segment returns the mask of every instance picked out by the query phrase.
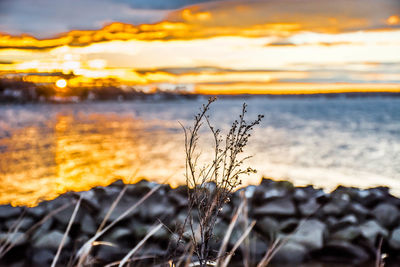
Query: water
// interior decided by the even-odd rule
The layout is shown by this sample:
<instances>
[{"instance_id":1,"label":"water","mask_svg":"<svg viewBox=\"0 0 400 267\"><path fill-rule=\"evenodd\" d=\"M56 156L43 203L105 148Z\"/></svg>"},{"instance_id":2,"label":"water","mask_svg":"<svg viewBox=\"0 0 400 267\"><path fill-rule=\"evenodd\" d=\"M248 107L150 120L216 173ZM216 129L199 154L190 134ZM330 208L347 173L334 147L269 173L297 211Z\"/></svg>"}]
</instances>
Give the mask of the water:
<instances>
[{"instance_id":1,"label":"water","mask_svg":"<svg viewBox=\"0 0 400 267\"><path fill-rule=\"evenodd\" d=\"M101 103L88 103L60 105L45 104L0 106L0 203L32 205L43 199L51 199L64 192L72 190L86 190L97 185L106 185L119 177L128 182L134 182L143 177L160 182L166 181L175 187L184 182L184 138L180 124L190 127L194 115L205 100L194 101ZM382 185L389 186L394 194L400 195L400 98L362 98L350 99L342 98L326 99L320 98L284 99L252 98L248 99L222 99L214 103L211 113L212 121L216 126L226 131L240 112L244 100L248 105L248 119L256 118L257 114L264 114L265 118L255 131L246 150L248 155L254 156L246 163L258 170L257 174L244 178L244 184L256 184L262 176L290 180L299 185L312 184L330 190L340 184L349 186L366 187ZM212 155L210 134L203 128L201 144L202 157L206 162Z\"/></svg>"}]
</instances>

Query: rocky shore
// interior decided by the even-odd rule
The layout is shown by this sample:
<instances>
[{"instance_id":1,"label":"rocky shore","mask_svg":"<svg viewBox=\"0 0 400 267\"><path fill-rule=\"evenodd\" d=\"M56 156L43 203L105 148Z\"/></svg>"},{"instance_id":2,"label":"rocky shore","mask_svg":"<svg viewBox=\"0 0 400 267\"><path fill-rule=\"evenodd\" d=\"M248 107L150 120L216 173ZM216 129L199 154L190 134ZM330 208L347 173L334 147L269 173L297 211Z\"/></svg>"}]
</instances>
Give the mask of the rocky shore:
<instances>
[{"instance_id":1,"label":"rocky shore","mask_svg":"<svg viewBox=\"0 0 400 267\"><path fill-rule=\"evenodd\" d=\"M261 260L271 243L278 237L285 241L272 260L278 266L285 265L296 266L300 263L314 262L331 263L335 266L373 266L379 246L382 255L386 255L386 266L400 266L400 199L391 195L388 188L381 187L364 190L355 188L339 187L330 193L311 187L295 187L289 182L264 179L259 186L249 186L237 191L223 210L215 229L215 241L212 245L217 251L235 211L245 196L248 207L247 221L256 220L256 224L251 233L247 243L251 261L254 265ZM107 187L98 187L86 192L65 194L52 201L43 202L34 208L12 207L8 205L0 206L0 249L4 242L13 243L12 247L0 260L0 266L49 266L52 262L75 207L76 200L82 195L82 202L68 236L58 262L60 266L66 266L73 258L76 252L89 238L93 236L108 210L124 186L120 180ZM121 260L149 231L157 223L161 222L165 225L150 238L135 256L136 262L133 266L149 266L166 262L171 252L171 241L174 237L173 232L185 218L187 210L187 190L185 185L172 190L168 185L162 185L158 190L129 215L101 237L98 241L104 241L103 245L95 246L91 253L96 266L103 266L111 262ZM125 193L108 220L113 221L122 213L139 201L139 199L157 185L146 181L142 181L137 184L128 186ZM228 246L232 247L243 232L240 219L238 225L233 232ZM238 249L233 257L232 262L237 262L241 265L244 250Z\"/></svg>"}]
</instances>

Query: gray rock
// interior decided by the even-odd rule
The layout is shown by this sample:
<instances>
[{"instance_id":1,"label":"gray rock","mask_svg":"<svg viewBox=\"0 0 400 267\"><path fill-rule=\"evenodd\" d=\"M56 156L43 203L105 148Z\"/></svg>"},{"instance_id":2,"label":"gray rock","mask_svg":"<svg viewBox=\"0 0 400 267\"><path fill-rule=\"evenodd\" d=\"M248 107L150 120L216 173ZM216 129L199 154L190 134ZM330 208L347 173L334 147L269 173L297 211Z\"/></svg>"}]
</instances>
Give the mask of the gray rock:
<instances>
[{"instance_id":1,"label":"gray rock","mask_svg":"<svg viewBox=\"0 0 400 267\"><path fill-rule=\"evenodd\" d=\"M308 253L306 248L301 244L294 242L289 241L281 247L280 247L275 255L272 260L272 261L276 263L295 264L301 263L306 259L307 253Z\"/></svg>"},{"instance_id":2,"label":"gray rock","mask_svg":"<svg viewBox=\"0 0 400 267\"><path fill-rule=\"evenodd\" d=\"M334 231L344 228L348 226L354 225L358 224L358 220L356 216L353 214L349 214L338 220L336 222L333 226L332 224L331 230Z\"/></svg>"},{"instance_id":3,"label":"gray rock","mask_svg":"<svg viewBox=\"0 0 400 267\"><path fill-rule=\"evenodd\" d=\"M301 202L305 201L310 198L309 197L309 196L304 188L295 188L294 190L293 197L296 201Z\"/></svg>"},{"instance_id":4,"label":"gray rock","mask_svg":"<svg viewBox=\"0 0 400 267\"><path fill-rule=\"evenodd\" d=\"M400 250L400 227L394 229L390 237L389 242L390 245L393 249Z\"/></svg>"},{"instance_id":5,"label":"gray rock","mask_svg":"<svg viewBox=\"0 0 400 267\"><path fill-rule=\"evenodd\" d=\"M346 194L341 194L331 199L331 201L324 205L322 209L323 213L327 215L333 215L338 216L344 214L345 210L346 210L350 203L350 197Z\"/></svg>"},{"instance_id":6,"label":"gray rock","mask_svg":"<svg viewBox=\"0 0 400 267\"><path fill-rule=\"evenodd\" d=\"M214 230L214 234L217 239L222 240L226 234L228 228L228 224L222 221L218 223L216 223Z\"/></svg>"},{"instance_id":7,"label":"gray rock","mask_svg":"<svg viewBox=\"0 0 400 267\"><path fill-rule=\"evenodd\" d=\"M268 188L264 190L263 196L263 200L267 200L279 198L285 197L287 194L287 190L284 188Z\"/></svg>"},{"instance_id":8,"label":"gray rock","mask_svg":"<svg viewBox=\"0 0 400 267\"><path fill-rule=\"evenodd\" d=\"M131 196L124 196L118 203L115 207L110 215L107 220L109 222L116 220L118 217L134 205L138 200L138 199L130 197ZM102 207L100 211L100 214L97 219L98 219L97 223L100 224L106 216L108 213L112 205L114 200L116 199L116 195L110 198L113 200L110 200L106 201L106 199L102 201ZM139 207L141 208L137 208L131 212L129 216L134 216L138 214L139 210L143 208L143 206ZM118 191L117 196L119 193Z\"/></svg>"},{"instance_id":9,"label":"gray rock","mask_svg":"<svg viewBox=\"0 0 400 267\"><path fill-rule=\"evenodd\" d=\"M245 190L245 194L244 192L246 198L249 199L251 199L254 195L256 188L256 186L252 185L247 186L244 190Z\"/></svg>"},{"instance_id":10,"label":"gray rock","mask_svg":"<svg viewBox=\"0 0 400 267\"><path fill-rule=\"evenodd\" d=\"M300 204L299 207L299 208L301 215L307 217L312 215L316 213L318 209L321 205L318 203L317 202L315 198L311 198L305 203Z\"/></svg>"},{"instance_id":11,"label":"gray rock","mask_svg":"<svg viewBox=\"0 0 400 267\"><path fill-rule=\"evenodd\" d=\"M133 234L131 230L126 228L120 227L119 227L112 230L107 234L106 235L104 239L105 240L114 244L119 244L119 242L123 239L127 237L131 237Z\"/></svg>"},{"instance_id":12,"label":"gray rock","mask_svg":"<svg viewBox=\"0 0 400 267\"><path fill-rule=\"evenodd\" d=\"M153 234L152 238L156 240L158 241L156 242L164 241L168 241L170 238L170 232L164 227L163 227L158 230L158 231Z\"/></svg>"},{"instance_id":13,"label":"gray rock","mask_svg":"<svg viewBox=\"0 0 400 267\"><path fill-rule=\"evenodd\" d=\"M290 240L303 245L307 248L312 250L319 249L323 247L324 237L326 230L326 225L318 220L314 219L310 219L300 223L299 227L297 231L291 235Z\"/></svg>"},{"instance_id":14,"label":"gray rock","mask_svg":"<svg viewBox=\"0 0 400 267\"><path fill-rule=\"evenodd\" d=\"M373 209L372 213L380 224L386 227L390 227L394 225L394 223L397 223L399 219L400 214L398 208L395 206L391 204L386 203L382 203L377 206Z\"/></svg>"},{"instance_id":15,"label":"gray rock","mask_svg":"<svg viewBox=\"0 0 400 267\"><path fill-rule=\"evenodd\" d=\"M388 231L381 226L380 224L373 220L369 220L361 225L360 228L362 235L363 236L368 240L371 245L375 245L376 239L378 235L385 237L389 236L388 235Z\"/></svg>"},{"instance_id":16,"label":"gray rock","mask_svg":"<svg viewBox=\"0 0 400 267\"><path fill-rule=\"evenodd\" d=\"M0 207L0 219L8 219L12 217L17 216L21 214L22 210L20 207L13 207L10 205L3 205L1 206Z\"/></svg>"},{"instance_id":17,"label":"gray rock","mask_svg":"<svg viewBox=\"0 0 400 267\"><path fill-rule=\"evenodd\" d=\"M146 233L147 235L149 229L150 229L148 225L142 223L136 220L132 220L130 223L130 228L132 232L132 233L135 237L135 238L139 240L146 236Z\"/></svg>"},{"instance_id":18,"label":"gray rock","mask_svg":"<svg viewBox=\"0 0 400 267\"><path fill-rule=\"evenodd\" d=\"M38 238L36 242L32 245L36 248L44 248L56 250L60 244L62 240L64 234L59 231L55 230L54 230ZM68 235L65 241L64 246L68 245L70 241L70 237L69 239Z\"/></svg>"},{"instance_id":19,"label":"gray rock","mask_svg":"<svg viewBox=\"0 0 400 267\"><path fill-rule=\"evenodd\" d=\"M270 217L265 217L260 220L257 221L256 226L259 231L267 238L270 239L274 239L274 238L279 231L279 225L278 221Z\"/></svg>"},{"instance_id":20,"label":"gray rock","mask_svg":"<svg viewBox=\"0 0 400 267\"><path fill-rule=\"evenodd\" d=\"M293 203L290 199L284 198L286 199L279 199L271 201L268 202L261 206L254 209L254 214L258 216L271 215L288 216L292 216L296 214L296 209Z\"/></svg>"},{"instance_id":21,"label":"gray rock","mask_svg":"<svg viewBox=\"0 0 400 267\"><path fill-rule=\"evenodd\" d=\"M351 225L351 226L346 227L335 232L330 236L332 240L333 239L340 240L351 241L361 235L361 231L359 227Z\"/></svg>"},{"instance_id":22,"label":"gray rock","mask_svg":"<svg viewBox=\"0 0 400 267\"><path fill-rule=\"evenodd\" d=\"M88 214L85 214L80 222L81 226L81 231L84 233L91 235L95 234L97 230L99 225L97 225L93 218Z\"/></svg>"},{"instance_id":23,"label":"gray rock","mask_svg":"<svg viewBox=\"0 0 400 267\"><path fill-rule=\"evenodd\" d=\"M143 203L139 210L139 214L141 219L144 220L148 220L153 221L159 218L171 218L175 215L175 210L174 206L170 203L165 201L159 201L161 200L157 201L147 201Z\"/></svg>"},{"instance_id":24,"label":"gray rock","mask_svg":"<svg viewBox=\"0 0 400 267\"><path fill-rule=\"evenodd\" d=\"M43 204L38 205L38 206L27 209L27 215L28 215L32 216L36 218L40 218L46 215L46 209L44 205L45 204Z\"/></svg>"},{"instance_id":25,"label":"gray rock","mask_svg":"<svg viewBox=\"0 0 400 267\"><path fill-rule=\"evenodd\" d=\"M32 259L33 263L37 266L50 266L54 258L55 254L56 253L48 249L36 249L33 253Z\"/></svg>"},{"instance_id":26,"label":"gray rock","mask_svg":"<svg viewBox=\"0 0 400 267\"><path fill-rule=\"evenodd\" d=\"M20 232L14 232L10 233L0 233L0 244L3 244L7 242L8 244L12 244L13 246L17 246L25 244L27 241L27 237L24 233Z\"/></svg>"},{"instance_id":27,"label":"gray rock","mask_svg":"<svg viewBox=\"0 0 400 267\"><path fill-rule=\"evenodd\" d=\"M34 224L34 220L32 218L26 217L24 218L22 218L18 223L18 219L14 219L8 220L5 222L5 225L8 230L14 229L18 226L18 230L22 231L26 230Z\"/></svg>"},{"instance_id":28,"label":"gray rock","mask_svg":"<svg viewBox=\"0 0 400 267\"><path fill-rule=\"evenodd\" d=\"M41 224L34 232L32 236L32 240L36 241L37 239L47 233L50 228L52 225L54 221L54 220L52 217Z\"/></svg>"},{"instance_id":29,"label":"gray rock","mask_svg":"<svg viewBox=\"0 0 400 267\"><path fill-rule=\"evenodd\" d=\"M59 225L63 228L68 224L70 220L72 215L75 208L75 205L72 205L67 208L55 214L54 217L61 225ZM76 222L80 220L81 220L83 213L81 212L81 208L80 210L78 210L77 216L74 221Z\"/></svg>"}]
</instances>

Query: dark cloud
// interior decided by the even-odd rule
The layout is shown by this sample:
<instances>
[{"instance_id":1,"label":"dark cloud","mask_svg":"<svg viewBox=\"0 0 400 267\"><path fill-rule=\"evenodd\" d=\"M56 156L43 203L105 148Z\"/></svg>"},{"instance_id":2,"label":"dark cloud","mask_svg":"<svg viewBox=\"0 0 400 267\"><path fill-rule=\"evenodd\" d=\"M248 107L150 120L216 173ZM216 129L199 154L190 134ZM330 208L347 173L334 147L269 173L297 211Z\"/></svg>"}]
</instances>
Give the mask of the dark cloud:
<instances>
[{"instance_id":1,"label":"dark cloud","mask_svg":"<svg viewBox=\"0 0 400 267\"><path fill-rule=\"evenodd\" d=\"M112 22L124 22L133 24L152 23L162 20L165 16L167 11L163 10L151 9L145 10L132 8L129 4L114 0L59 0L55 1L51 0L0 0L0 8L1 12L0 21L0 32L9 33L15 35L25 33L31 34L42 38L46 38L62 32L65 32L76 29L98 29Z\"/></svg>"},{"instance_id":2,"label":"dark cloud","mask_svg":"<svg viewBox=\"0 0 400 267\"><path fill-rule=\"evenodd\" d=\"M224 1L222 0L115 0L113 1L129 4L132 8L143 9L176 9L191 5L209 2L215 2Z\"/></svg>"}]
</instances>

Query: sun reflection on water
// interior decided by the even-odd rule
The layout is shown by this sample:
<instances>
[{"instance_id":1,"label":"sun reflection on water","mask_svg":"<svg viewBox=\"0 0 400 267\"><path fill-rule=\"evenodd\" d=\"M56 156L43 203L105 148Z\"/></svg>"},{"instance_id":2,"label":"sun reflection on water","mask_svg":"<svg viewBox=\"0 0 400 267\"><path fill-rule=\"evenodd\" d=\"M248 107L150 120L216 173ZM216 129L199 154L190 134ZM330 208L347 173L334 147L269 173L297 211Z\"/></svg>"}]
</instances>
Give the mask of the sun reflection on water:
<instances>
[{"instance_id":1,"label":"sun reflection on water","mask_svg":"<svg viewBox=\"0 0 400 267\"><path fill-rule=\"evenodd\" d=\"M178 160L181 148L171 147L171 143L165 141L172 136L166 137L161 129L157 129L157 122L148 123L129 117L113 115L107 116L94 114L89 116L69 114L65 115L58 115L55 122L44 127L34 126L16 130L8 137L0 139L0 146L6 149L0 156L0 171L4 173L0 187L0 204L9 203L16 205L35 205L38 201L52 199L63 192L88 190L95 186L105 186L119 178L128 183L133 183L144 177L158 177L160 183L166 177L176 173L178 169L182 169L183 159ZM179 183L179 179L174 178L173 184ZM168 162L168 169L164 168ZM179 144L178 140L173 145ZM131 176L137 171L136 176Z\"/></svg>"}]
</instances>

